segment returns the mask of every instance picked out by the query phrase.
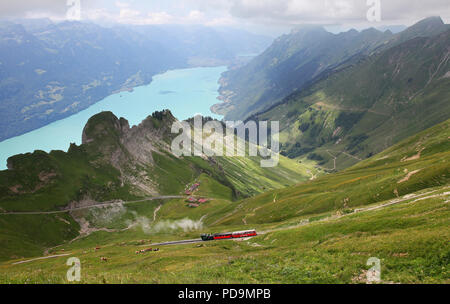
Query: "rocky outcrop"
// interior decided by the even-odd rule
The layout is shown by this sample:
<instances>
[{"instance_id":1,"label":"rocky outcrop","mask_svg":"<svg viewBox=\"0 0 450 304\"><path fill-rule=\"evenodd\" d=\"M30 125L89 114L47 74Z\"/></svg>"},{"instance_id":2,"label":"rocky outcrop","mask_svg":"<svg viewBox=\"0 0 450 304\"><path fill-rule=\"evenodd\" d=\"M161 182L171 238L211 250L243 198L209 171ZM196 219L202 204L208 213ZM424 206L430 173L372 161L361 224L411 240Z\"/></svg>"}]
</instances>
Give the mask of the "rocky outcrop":
<instances>
[{"instance_id":1,"label":"rocky outcrop","mask_svg":"<svg viewBox=\"0 0 450 304\"><path fill-rule=\"evenodd\" d=\"M159 112L155 112L138 125L131 128L128 121L123 118L118 118L111 112L103 112L91 117L83 130L82 141L84 147L93 158L92 163L103 163L110 164L120 171L123 183L134 185L137 189L146 194L155 194L157 186L150 176L148 176L147 169L153 165L153 153L161 153L166 152L170 153L171 131L172 124L177 121L169 110Z\"/></svg>"},{"instance_id":2,"label":"rocky outcrop","mask_svg":"<svg viewBox=\"0 0 450 304\"><path fill-rule=\"evenodd\" d=\"M127 131L121 140L121 142L134 159L141 163L148 163L153 161L152 156L152 152L156 152L159 153L163 151L170 152L170 138L172 138L171 129L172 125L176 120L170 111L166 110L161 112L156 112L151 116L146 119L140 124Z\"/></svg>"}]
</instances>

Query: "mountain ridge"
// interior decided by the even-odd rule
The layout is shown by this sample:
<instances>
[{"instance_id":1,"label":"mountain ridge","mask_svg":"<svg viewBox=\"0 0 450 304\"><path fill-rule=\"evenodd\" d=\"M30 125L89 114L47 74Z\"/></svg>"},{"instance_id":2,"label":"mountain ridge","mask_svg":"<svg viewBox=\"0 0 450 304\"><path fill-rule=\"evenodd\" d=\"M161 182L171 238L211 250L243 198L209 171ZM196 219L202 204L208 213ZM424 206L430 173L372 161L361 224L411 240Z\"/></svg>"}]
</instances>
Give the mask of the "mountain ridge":
<instances>
[{"instance_id":1,"label":"mountain ridge","mask_svg":"<svg viewBox=\"0 0 450 304\"><path fill-rule=\"evenodd\" d=\"M293 94L277 105L273 106L270 110L249 118L259 120L273 119L282 121L283 153L295 157L306 154L317 148L344 151L356 157L363 158L379 152L393 144L413 134L445 120L449 116L448 102L449 98L448 77L450 51L448 47L450 36L450 30L433 37L417 37L380 52L327 75L307 88L302 92ZM319 157L329 164L330 157L328 152L322 151Z\"/></svg>"},{"instance_id":2,"label":"mountain ridge","mask_svg":"<svg viewBox=\"0 0 450 304\"><path fill-rule=\"evenodd\" d=\"M450 25L445 25L440 17L431 17L422 20L401 32L395 35L390 32L382 32L373 28L359 32L351 30L343 33L335 34L326 32L323 28L311 27L279 37L266 52L259 56L242 68L224 73L221 81L220 98L222 102L212 107L212 110L220 114L225 115L225 119L245 119L254 114L265 111L291 94L302 90L310 84L321 78L329 70L345 67L374 54L379 53L413 38L437 35L448 30ZM307 37L308 29L321 34L316 37L312 34L311 40L299 40L295 36ZM294 49L288 45L297 45ZM273 67L275 63L280 71ZM310 54L307 50L315 50Z\"/></svg>"}]
</instances>

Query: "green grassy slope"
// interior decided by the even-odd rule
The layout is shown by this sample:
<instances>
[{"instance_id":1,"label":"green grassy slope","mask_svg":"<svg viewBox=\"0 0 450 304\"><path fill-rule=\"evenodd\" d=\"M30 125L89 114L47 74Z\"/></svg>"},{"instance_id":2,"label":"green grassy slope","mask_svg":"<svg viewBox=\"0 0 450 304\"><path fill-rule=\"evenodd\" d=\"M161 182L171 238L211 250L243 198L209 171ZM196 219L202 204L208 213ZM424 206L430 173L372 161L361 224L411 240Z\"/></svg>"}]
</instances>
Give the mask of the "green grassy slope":
<instances>
[{"instance_id":1,"label":"green grassy slope","mask_svg":"<svg viewBox=\"0 0 450 304\"><path fill-rule=\"evenodd\" d=\"M56 246L73 239L78 235L78 224L74 221L72 217L66 214L58 215L14 215L0 216L0 260L5 260L16 259L25 256L41 256L46 249Z\"/></svg>"},{"instance_id":2,"label":"green grassy slope","mask_svg":"<svg viewBox=\"0 0 450 304\"><path fill-rule=\"evenodd\" d=\"M252 196L273 189L278 189L286 187L290 185L309 180L312 175L321 174L322 170L315 168L315 162L308 162L300 163L294 160L289 159L285 157L280 157L279 163L276 167L270 168L262 168L260 165L260 159L256 157L220 157L216 159L224 169L226 176L240 193L245 196Z\"/></svg>"},{"instance_id":3,"label":"green grassy slope","mask_svg":"<svg viewBox=\"0 0 450 304\"><path fill-rule=\"evenodd\" d=\"M13 157L10 162L14 164L14 170L8 170L0 172L1 187L0 198L0 206L3 210L12 211L43 211L56 210L67 205L72 201L80 200L86 196L102 201L106 201L115 198L131 199L136 197L130 194L130 185L121 186L120 179L120 173L117 169L110 165L93 166L89 161L89 157L82 147L72 147L67 154L61 151L54 151L48 154L42 151L37 151L31 154L21 155Z\"/></svg>"},{"instance_id":4,"label":"green grassy slope","mask_svg":"<svg viewBox=\"0 0 450 304\"><path fill-rule=\"evenodd\" d=\"M362 162L355 166L341 172L324 176L312 181L285 189L272 191L244 200L236 210L222 219L221 223L227 225L241 223L244 219L249 224L259 224L271 222L281 222L302 216L308 218L314 215L325 215L337 212L341 213L353 210L358 207L391 199L424 189L448 185L450 176L450 120L447 121L400 143L382 153Z\"/></svg>"}]
</instances>

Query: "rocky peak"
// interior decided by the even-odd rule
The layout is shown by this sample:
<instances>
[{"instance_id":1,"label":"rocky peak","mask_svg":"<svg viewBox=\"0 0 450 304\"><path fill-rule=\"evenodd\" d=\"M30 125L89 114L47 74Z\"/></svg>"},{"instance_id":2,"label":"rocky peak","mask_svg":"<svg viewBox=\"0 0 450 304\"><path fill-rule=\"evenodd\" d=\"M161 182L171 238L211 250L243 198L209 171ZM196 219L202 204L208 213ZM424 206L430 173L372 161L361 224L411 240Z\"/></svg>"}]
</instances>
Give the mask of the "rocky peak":
<instances>
[{"instance_id":1,"label":"rocky peak","mask_svg":"<svg viewBox=\"0 0 450 304\"><path fill-rule=\"evenodd\" d=\"M150 115L137 126L132 128L133 133L139 132L138 133L146 132L144 133L151 133L158 137L163 138L169 138L170 136L172 124L177 121L177 120L168 109L163 111L157 111Z\"/></svg>"},{"instance_id":2,"label":"rocky peak","mask_svg":"<svg viewBox=\"0 0 450 304\"><path fill-rule=\"evenodd\" d=\"M95 115L89 119L83 131L82 138L82 144L88 144L95 141L97 144L105 140L114 139L119 139L123 132L129 129L129 125L128 121L122 118L120 120L111 112L102 112L96 115Z\"/></svg>"},{"instance_id":3,"label":"rocky peak","mask_svg":"<svg viewBox=\"0 0 450 304\"><path fill-rule=\"evenodd\" d=\"M136 162L143 164L148 164L153 161L152 152L169 151L171 139L174 135L171 132L171 128L176 119L169 110L155 112L144 120L138 125L131 128L129 122L124 118L118 118L111 112L102 112L90 118L83 131L82 142L92 153L90 154L99 156L104 160L111 163L117 168L121 168L126 164L132 164Z\"/></svg>"},{"instance_id":4,"label":"rocky peak","mask_svg":"<svg viewBox=\"0 0 450 304\"><path fill-rule=\"evenodd\" d=\"M292 29L290 34L293 35L301 33L315 32L316 33L323 32L321 33L327 32L323 26L317 25L312 25L306 24L304 25L299 25L295 27Z\"/></svg>"},{"instance_id":5,"label":"rocky peak","mask_svg":"<svg viewBox=\"0 0 450 304\"><path fill-rule=\"evenodd\" d=\"M415 24L418 25L444 25L444 23L441 17L439 16L433 16L426 18L422 20Z\"/></svg>"},{"instance_id":6,"label":"rocky peak","mask_svg":"<svg viewBox=\"0 0 450 304\"><path fill-rule=\"evenodd\" d=\"M450 26L445 24L439 15L434 17L430 17L422 20L411 26L399 34L399 37L403 40L411 39L417 37L427 37L437 35L449 29L450 29Z\"/></svg>"}]
</instances>

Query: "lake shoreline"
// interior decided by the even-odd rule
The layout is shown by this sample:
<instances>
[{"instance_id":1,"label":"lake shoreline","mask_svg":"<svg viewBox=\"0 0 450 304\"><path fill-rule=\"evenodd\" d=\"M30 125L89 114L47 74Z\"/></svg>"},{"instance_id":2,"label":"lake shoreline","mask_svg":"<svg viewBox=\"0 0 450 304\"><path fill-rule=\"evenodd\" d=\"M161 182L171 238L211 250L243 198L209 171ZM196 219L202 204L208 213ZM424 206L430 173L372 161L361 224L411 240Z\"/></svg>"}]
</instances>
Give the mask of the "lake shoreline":
<instances>
[{"instance_id":1,"label":"lake shoreline","mask_svg":"<svg viewBox=\"0 0 450 304\"><path fill-rule=\"evenodd\" d=\"M14 155L28 153L40 150L47 152L54 150L67 151L71 143L81 144L82 131L88 119L94 115L104 111L112 111L116 116L125 118L130 121L130 126L136 125L154 112L169 109L177 119L182 120L192 117L200 113L220 120L223 118L211 111L211 107L217 103L219 80L223 72L227 70L226 65L221 67L191 68L170 70L152 77L152 81L148 84L134 87L127 90L112 94L81 111L37 129L0 142L0 170L7 169L6 164L8 158Z\"/></svg>"}]
</instances>

